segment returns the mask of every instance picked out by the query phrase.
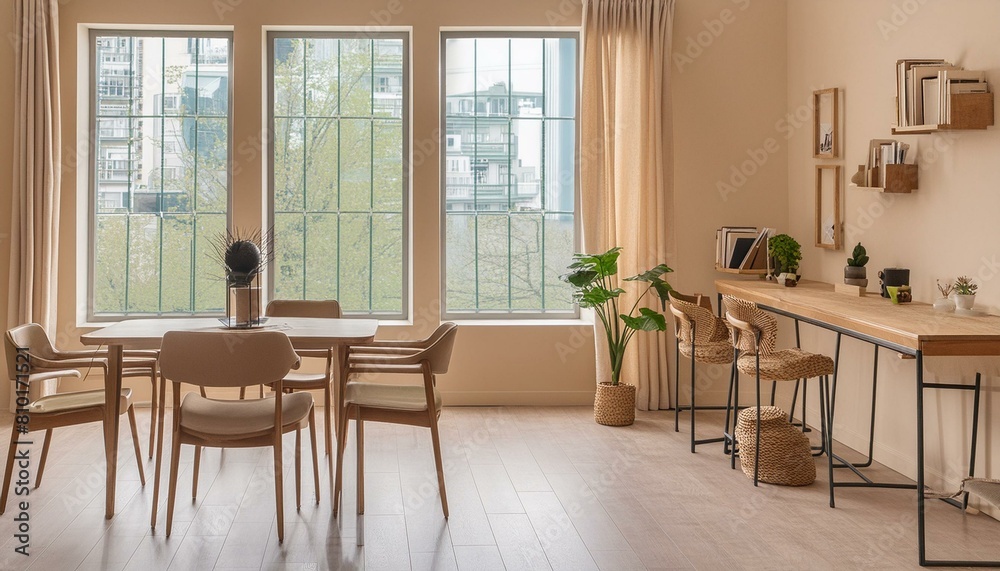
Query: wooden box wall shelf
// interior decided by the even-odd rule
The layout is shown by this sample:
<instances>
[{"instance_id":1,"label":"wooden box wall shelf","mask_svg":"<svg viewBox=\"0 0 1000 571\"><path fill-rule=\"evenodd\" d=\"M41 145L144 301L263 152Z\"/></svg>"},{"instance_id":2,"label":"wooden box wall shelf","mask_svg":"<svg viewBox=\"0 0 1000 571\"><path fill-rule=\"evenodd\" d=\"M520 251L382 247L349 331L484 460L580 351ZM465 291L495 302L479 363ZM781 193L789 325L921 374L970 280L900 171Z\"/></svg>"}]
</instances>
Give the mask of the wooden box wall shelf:
<instances>
[{"instance_id":1,"label":"wooden box wall shelf","mask_svg":"<svg viewBox=\"0 0 1000 571\"><path fill-rule=\"evenodd\" d=\"M994 95L991 91L986 93L973 93L951 94L951 123L945 124L918 125L892 128L892 134L924 134L947 130L981 130L994 125Z\"/></svg>"},{"instance_id":2,"label":"wooden box wall shelf","mask_svg":"<svg viewBox=\"0 0 1000 571\"><path fill-rule=\"evenodd\" d=\"M918 166L914 164L887 164L882 167L887 169L885 186L874 185L876 186L850 185L862 190L890 193L910 193L918 187ZM879 168L873 168L871 172L871 181L881 181ZM860 180L865 180L865 165L859 165Z\"/></svg>"},{"instance_id":3,"label":"wooden box wall shelf","mask_svg":"<svg viewBox=\"0 0 1000 571\"><path fill-rule=\"evenodd\" d=\"M769 270L765 269L743 269L727 268L717 265L715 267L716 271L733 274L745 275L749 275L766 276Z\"/></svg>"}]
</instances>

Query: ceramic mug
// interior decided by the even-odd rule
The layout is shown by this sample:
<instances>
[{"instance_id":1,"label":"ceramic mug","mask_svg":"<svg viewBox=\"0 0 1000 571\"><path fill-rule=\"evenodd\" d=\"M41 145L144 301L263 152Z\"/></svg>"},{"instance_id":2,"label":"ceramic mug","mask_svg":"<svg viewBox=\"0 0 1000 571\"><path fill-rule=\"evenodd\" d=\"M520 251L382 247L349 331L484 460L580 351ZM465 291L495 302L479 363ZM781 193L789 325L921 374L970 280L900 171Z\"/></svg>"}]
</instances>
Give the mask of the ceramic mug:
<instances>
[{"instance_id":1,"label":"ceramic mug","mask_svg":"<svg viewBox=\"0 0 1000 571\"><path fill-rule=\"evenodd\" d=\"M887 286L900 286L909 284L909 269L905 268L886 268L882 271L878 271L878 275L880 282L881 296L885 298L891 297L887 291Z\"/></svg>"},{"instance_id":2,"label":"ceramic mug","mask_svg":"<svg viewBox=\"0 0 1000 571\"><path fill-rule=\"evenodd\" d=\"M884 286L889 298L890 298L892 303L896 304L900 303L899 298L899 290L900 286Z\"/></svg>"}]
</instances>

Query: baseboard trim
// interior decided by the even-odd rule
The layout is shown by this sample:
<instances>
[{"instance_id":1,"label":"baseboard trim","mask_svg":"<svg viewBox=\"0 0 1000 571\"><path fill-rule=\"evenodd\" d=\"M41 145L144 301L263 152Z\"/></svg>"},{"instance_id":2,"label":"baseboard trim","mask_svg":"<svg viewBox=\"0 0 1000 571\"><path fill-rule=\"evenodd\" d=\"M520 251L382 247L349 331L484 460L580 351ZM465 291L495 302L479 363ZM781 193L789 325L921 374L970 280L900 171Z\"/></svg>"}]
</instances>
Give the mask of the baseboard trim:
<instances>
[{"instance_id":1,"label":"baseboard trim","mask_svg":"<svg viewBox=\"0 0 1000 571\"><path fill-rule=\"evenodd\" d=\"M442 398L445 406L551 406L592 405L594 401L595 390L589 391L442 391Z\"/></svg>"}]
</instances>

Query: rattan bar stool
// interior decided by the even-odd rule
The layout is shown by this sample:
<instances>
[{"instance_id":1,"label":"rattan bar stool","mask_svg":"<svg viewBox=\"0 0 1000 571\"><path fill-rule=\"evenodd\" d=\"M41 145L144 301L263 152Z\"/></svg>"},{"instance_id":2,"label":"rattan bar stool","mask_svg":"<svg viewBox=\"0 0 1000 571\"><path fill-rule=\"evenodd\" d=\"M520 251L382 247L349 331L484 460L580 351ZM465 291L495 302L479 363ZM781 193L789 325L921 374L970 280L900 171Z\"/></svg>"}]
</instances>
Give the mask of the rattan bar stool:
<instances>
[{"instance_id":1,"label":"rattan bar stool","mask_svg":"<svg viewBox=\"0 0 1000 571\"><path fill-rule=\"evenodd\" d=\"M741 373L754 376L756 381L756 434L760 434L761 412L761 381L798 381L803 379L820 378L821 429L824 446L829 451L826 405L827 390L829 377L834 371L834 360L828 356L805 352L797 348L776 350L777 322L772 315L758 308L755 303L726 295L724 299L727 321L731 327L732 341L737 371ZM754 445L754 486L759 484L760 438L756 438ZM739 377L737 373L733 388L733 410L739 410ZM736 445L739 441L734 426L731 434L734 440L731 452L731 466L735 468ZM727 410L726 426L728 431L730 414Z\"/></svg>"},{"instance_id":2,"label":"rattan bar stool","mask_svg":"<svg viewBox=\"0 0 1000 571\"><path fill-rule=\"evenodd\" d=\"M696 439L696 410L720 407L696 407L696 363L713 364L733 364L733 353L729 338L729 332L725 320L715 316L712 310L710 297L699 295L689 296L669 291L670 310L674 317L674 327L676 336L674 401L675 405L675 432L679 432L679 417L682 410L690 411L690 442L691 452L695 453L697 445L725 441L725 437L702 439ZM691 386L690 401L688 405L681 405L679 400L680 374L680 354L690 359L690 380ZM730 370L730 386L732 385L735 367ZM726 403L727 412L731 403Z\"/></svg>"}]
</instances>

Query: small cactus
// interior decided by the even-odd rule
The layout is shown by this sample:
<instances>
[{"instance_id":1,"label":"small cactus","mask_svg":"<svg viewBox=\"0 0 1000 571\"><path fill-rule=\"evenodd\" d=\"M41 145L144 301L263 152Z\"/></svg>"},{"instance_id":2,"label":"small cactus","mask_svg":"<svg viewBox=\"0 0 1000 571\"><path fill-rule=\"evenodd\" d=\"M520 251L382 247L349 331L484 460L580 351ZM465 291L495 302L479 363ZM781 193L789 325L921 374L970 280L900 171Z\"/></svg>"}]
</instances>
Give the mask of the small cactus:
<instances>
[{"instance_id":1,"label":"small cactus","mask_svg":"<svg viewBox=\"0 0 1000 571\"><path fill-rule=\"evenodd\" d=\"M862 245L860 241L853 249L852 256L847 262L849 266L856 267L864 267L870 259L866 254L866 250Z\"/></svg>"}]
</instances>

